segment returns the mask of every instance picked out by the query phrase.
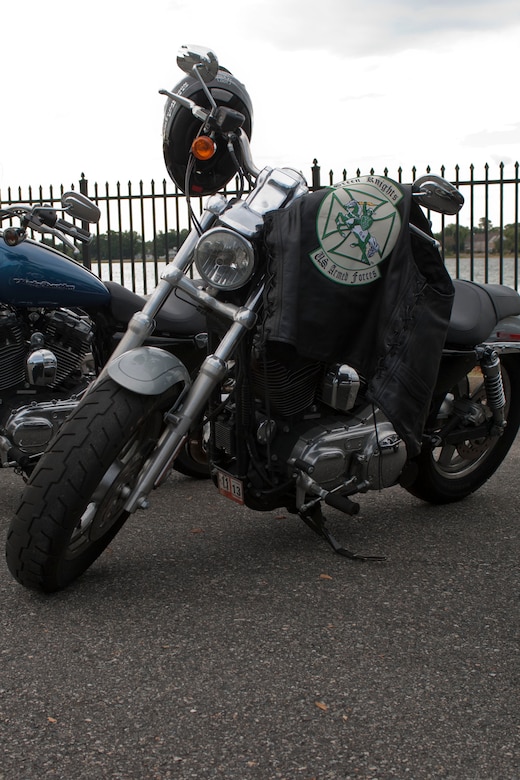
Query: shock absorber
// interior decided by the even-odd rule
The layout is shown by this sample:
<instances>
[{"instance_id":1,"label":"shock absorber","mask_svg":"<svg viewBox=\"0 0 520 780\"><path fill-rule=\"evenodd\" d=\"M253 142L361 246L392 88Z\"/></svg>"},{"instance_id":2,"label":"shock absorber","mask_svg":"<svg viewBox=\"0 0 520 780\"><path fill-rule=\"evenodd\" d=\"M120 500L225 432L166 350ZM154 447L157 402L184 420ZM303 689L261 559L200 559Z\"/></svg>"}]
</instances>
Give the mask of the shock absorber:
<instances>
[{"instance_id":1,"label":"shock absorber","mask_svg":"<svg viewBox=\"0 0 520 780\"><path fill-rule=\"evenodd\" d=\"M488 408L492 411L496 429L493 433L501 433L506 425L504 410L506 402L500 365L500 360L496 351L492 346L488 345L483 347L479 355L480 364L483 375Z\"/></svg>"}]
</instances>

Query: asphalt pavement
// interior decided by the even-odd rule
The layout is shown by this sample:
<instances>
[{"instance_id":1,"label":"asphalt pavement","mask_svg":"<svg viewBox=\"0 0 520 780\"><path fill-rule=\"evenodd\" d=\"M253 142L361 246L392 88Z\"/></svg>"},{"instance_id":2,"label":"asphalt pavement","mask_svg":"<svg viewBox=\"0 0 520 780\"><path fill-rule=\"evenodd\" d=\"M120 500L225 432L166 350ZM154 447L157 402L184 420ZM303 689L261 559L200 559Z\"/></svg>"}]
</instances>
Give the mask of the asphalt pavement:
<instances>
[{"instance_id":1,"label":"asphalt pavement","mask_svg":"<svg viewBox=\"0 0 520 780\"><path fill-rule=\"evenodd\" d=\"M461 503L446 507L428 506L398 488L361 497L362 514L348 519L330 509L333 529L344 544L362 553L386 555L385 562L355 562L339 557L303 523L283 510L260 515L219 497L212 485L176 475L154 495L151 509L134 515L98 562L70 589L48 597L29 592L13 581L4 563L0 563L2 630L0 641L0 780L168 780L223 778L230 780L366 780L448 778L455 780L518 780L520 773L519 616L519 446L515 446L506 463L479 493ZM19 477L6 470L0 473L2 539L22 485Z\"/></svg>"}]
</instances>

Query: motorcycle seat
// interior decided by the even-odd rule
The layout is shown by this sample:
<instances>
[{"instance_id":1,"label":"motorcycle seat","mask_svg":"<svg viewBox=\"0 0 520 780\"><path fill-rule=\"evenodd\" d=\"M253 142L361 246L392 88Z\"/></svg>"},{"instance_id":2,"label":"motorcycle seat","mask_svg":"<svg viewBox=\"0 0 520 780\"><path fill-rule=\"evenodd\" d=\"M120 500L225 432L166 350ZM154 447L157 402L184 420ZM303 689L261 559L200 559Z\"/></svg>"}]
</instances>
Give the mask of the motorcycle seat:
<instances>
[{"instance_id":1,"label":"motorcycle seat","mask_svg":"<svg viewBox=\"0 0 520 780\"><path fill-rule=\"evenodd\" d=\"M501 284L480 284L472 281L453 279L455 293L446 340L446 345L461 347L474 346L488 339L498 322L508 316L520 314L520 297L514 289Z\"/></svg>"},{"instance_id":2,"label":"motorcycle seat","mask_svg":"<svg viewBox=\"0 0 520 780\"><path fill-rule=\"evenodd\" d=\"M178 292L169 296L156 318L156 333L166 333L173 336L191 336L206 332L207 328L205 318L189 300L187 296L181 298ZM146 298L131 291L114 282L107 281L103 282L111 294L111 310L114 317L120 322L127 323L135 312L141 310L146 302Z\"/></svg>"}]
</instances>

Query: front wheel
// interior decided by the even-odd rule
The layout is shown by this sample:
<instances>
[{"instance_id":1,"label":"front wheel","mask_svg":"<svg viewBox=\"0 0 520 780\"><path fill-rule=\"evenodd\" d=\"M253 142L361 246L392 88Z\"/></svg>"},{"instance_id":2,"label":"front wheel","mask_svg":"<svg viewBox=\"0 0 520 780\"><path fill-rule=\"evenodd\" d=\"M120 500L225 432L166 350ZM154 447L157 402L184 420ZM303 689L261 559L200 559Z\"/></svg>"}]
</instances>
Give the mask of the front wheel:
<instances>
[{"instance_id":1,"label":"front wheel","mask_svg":"<svg viewBox=\"0 0 520 780\"><path fill-rule=\"evenodd\" d=\"M9 528L6 550L7 564L14 577L24 586L49 592L63 588L83 573L99 556L122 527L129 514L124 509L125 497L157 441L163 427L163 414L166 403L170 407L172 399L136 395L107 378L88 394L60 429L53 443L40 460L24 490L20 504Z\"/></svg>"},{"instance_id":2,"label":"front wheel","mask_svg":"<svg viewBox=\"0 0 520 780\"><path fill-rule=\"evenodd\" d=\"M506 426L502 435L465 439L463 433L457 443L444 444L433 449L426 449L414 460L418 470L415 480L405 488L415 496L431 503L448 503L461 500L482 486L495 472L506 456L515 438L520 426L520 360L506 356L501 359L502 376L506 400L505 411ZM478 367L455 386L447 396L449 403L455 402L471 404L489 420L493 414L487 406L487 402L483 377ZM441 421L446 424L446 418Z\"/></svg>"}]
</instances>

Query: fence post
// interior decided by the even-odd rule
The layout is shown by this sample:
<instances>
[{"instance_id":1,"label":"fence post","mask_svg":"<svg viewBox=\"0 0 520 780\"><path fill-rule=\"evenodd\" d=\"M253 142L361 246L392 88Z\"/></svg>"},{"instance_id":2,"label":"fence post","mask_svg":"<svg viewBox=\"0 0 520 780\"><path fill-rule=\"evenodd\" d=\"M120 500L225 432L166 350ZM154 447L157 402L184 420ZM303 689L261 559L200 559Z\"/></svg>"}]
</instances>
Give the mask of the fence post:
<instances>
[{"instance_id":1,"label":"fence post","mask_svg":"<svg viewBox=\"0 0 520 780\"><path fill-rule=\"evenodd\" d=\"M91 268L90 248L90 244L86 243L82 243L82 261L84 266L90 270ZM79 189L80 193L88 197L88 181L85 177L83 172L79 181ZM81 225L84 230L90 231L90 223L82 221Z\"/></svg>"},{"instance_id":2,"label":"fence post","mask_svg":"<svg viewBox=\"0 0 520 780\"><path fill-rule=\"evenodd\" d=\"M313 160L313 165L311 169L312 177L312 188L314 191L321 189L320 174L320 167L318 164L317 158Z\"/></svg>"}]
</instances>

